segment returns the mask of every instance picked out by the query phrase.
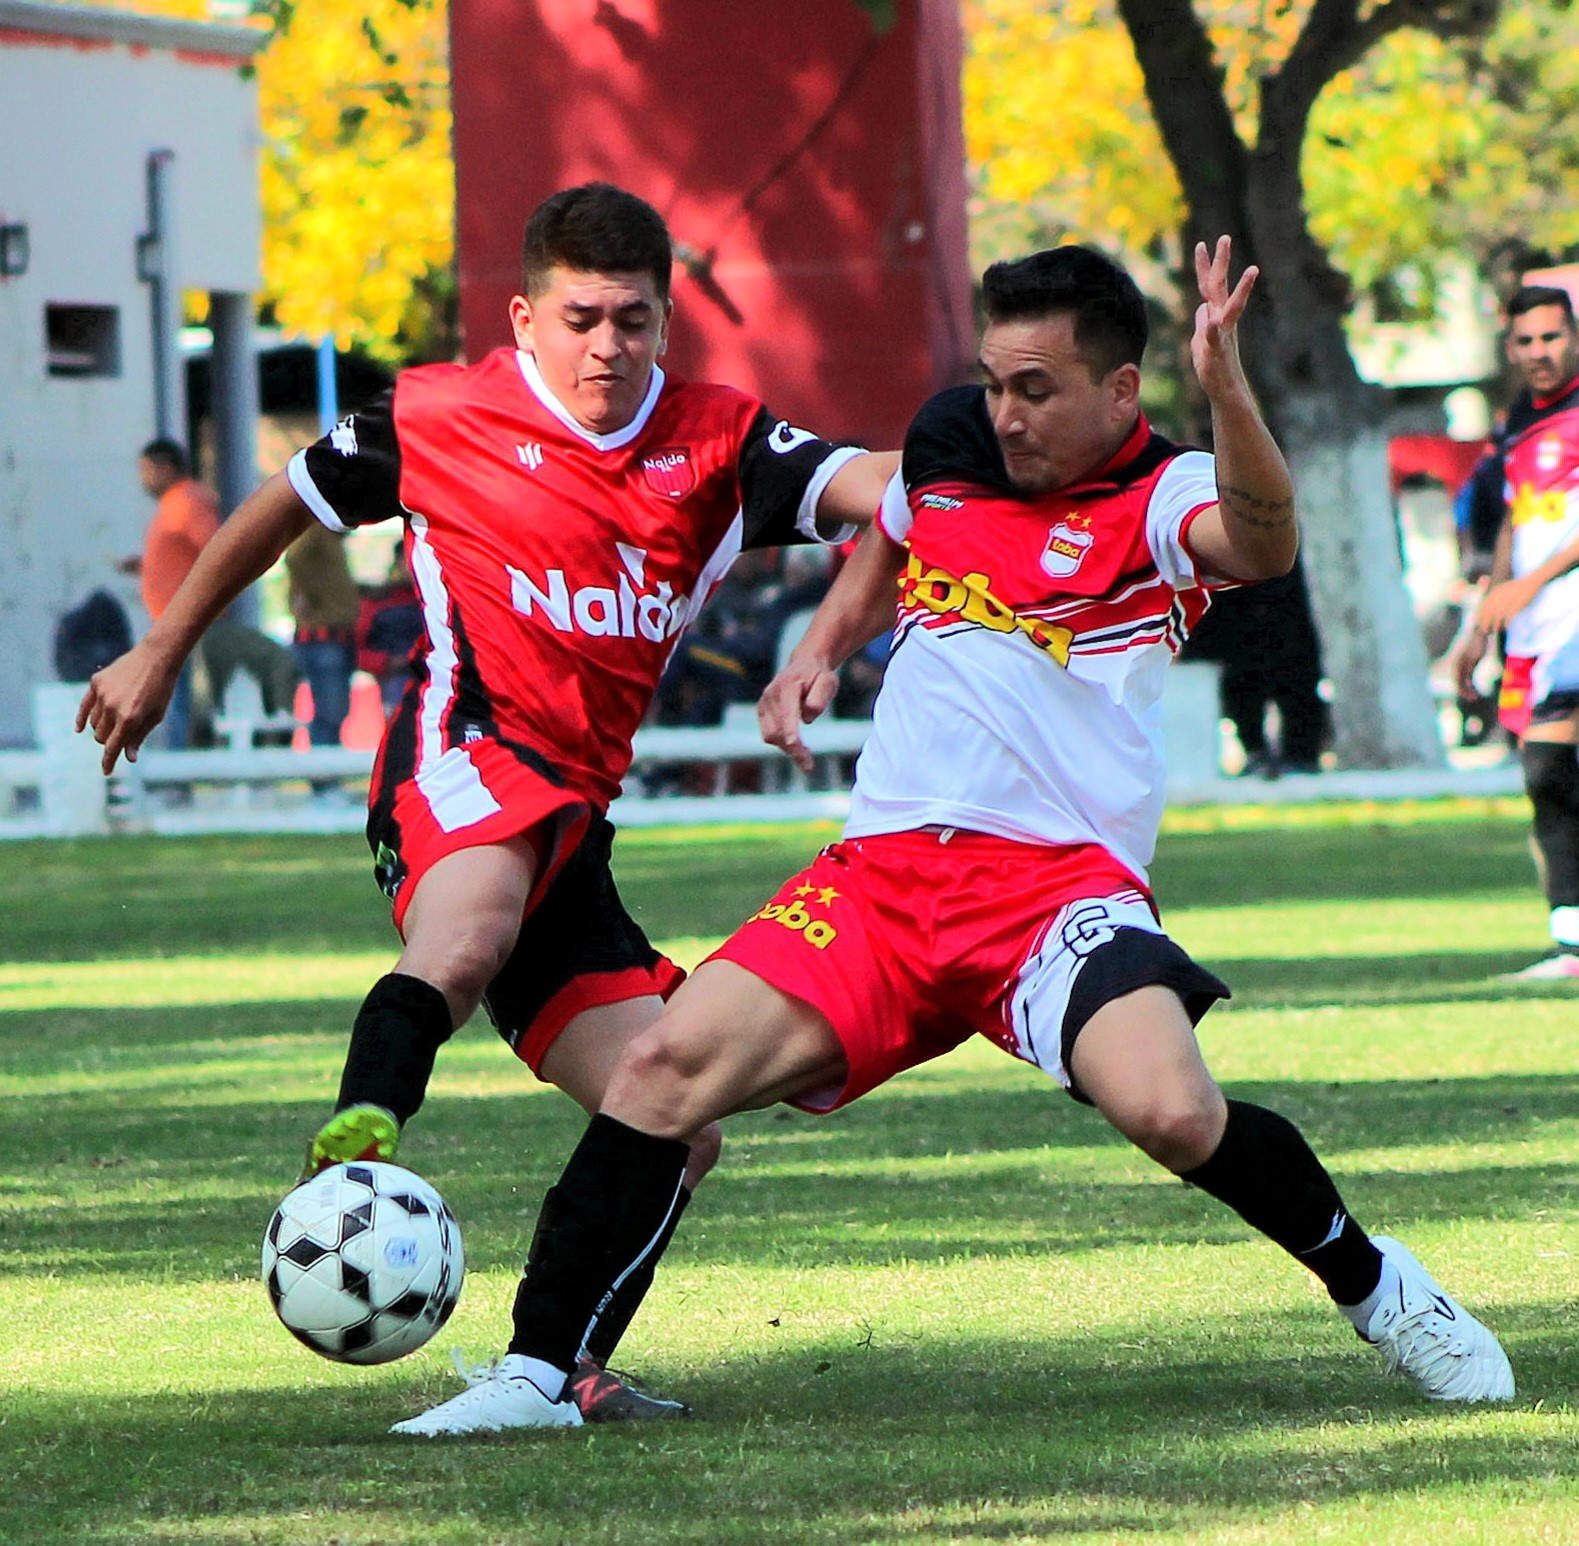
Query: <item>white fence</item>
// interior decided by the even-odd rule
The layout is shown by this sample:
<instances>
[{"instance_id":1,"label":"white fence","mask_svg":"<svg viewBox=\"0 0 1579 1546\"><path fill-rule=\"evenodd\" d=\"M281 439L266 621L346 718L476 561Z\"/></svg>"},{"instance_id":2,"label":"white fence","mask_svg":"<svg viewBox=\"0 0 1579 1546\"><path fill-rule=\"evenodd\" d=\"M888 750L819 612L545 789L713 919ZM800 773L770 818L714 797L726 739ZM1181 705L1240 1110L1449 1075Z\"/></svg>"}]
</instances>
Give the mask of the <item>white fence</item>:
<instances>
[{"instance_id":1,"label":"white fence","mask_svg":"<svg viewBox=\"0 0 1579 1546\"><path fill-rule=\"evenodd\" d=\"M233 744L210 750L144 750L107 781L100 771L100 747L73 728L81 687L53 685L35 689L36 751L0 752L0 837L82 836L124 831L171 835L211 832L331 832L360 830L366 818L360 797L372 771L373 753L326 747L304 750L253 746L253 732L280 727L242 716L221 721ZM804 740L819 762L810 780L760 737L752 708L733 708L721 726L689 729L655 727L637 732L632 770L614 814L621 826L841 818L847 809L848 768L870 732L869 721L826 720L807 727ZM343 799L314 798L313 786L334 785ZM739 782L754 786L750 792L730 792Z\"/></svg>"},{"instance_id":2,"label":"white fence","mask_svg":"<svg viewBox=\"0 0 1579 1546\"><path fill-rule=\"evenodd\" d=\"M145 751L112 780L102 778L97 744L72 728L81 687L53 684L35 689L36 750L0 752L0 838L147 832L170 835L221 832L353 832L366 821L361 799L371 770L373 754L331 747L301 751L252 745L256 732L281 727L243 709L217 722L232 744L219 750ZM620 826L840 819L847 813L848 770L870 731L868 721L823 720L806 727L803 738L819 762L810 780L759 737L753 709L737 706L716 728L645 728L635 737L635 757L624 794L610 813ZM1516 795L1523 786L1516 762L1485 768L1331 773L1251 783L1219 777L1216 667L1195 664L1173 667L1162 707L1169 754L1168 796L1172 805ZM334 785L337 798L313 797L313 785Z\"/></svg>"}]
</instances>

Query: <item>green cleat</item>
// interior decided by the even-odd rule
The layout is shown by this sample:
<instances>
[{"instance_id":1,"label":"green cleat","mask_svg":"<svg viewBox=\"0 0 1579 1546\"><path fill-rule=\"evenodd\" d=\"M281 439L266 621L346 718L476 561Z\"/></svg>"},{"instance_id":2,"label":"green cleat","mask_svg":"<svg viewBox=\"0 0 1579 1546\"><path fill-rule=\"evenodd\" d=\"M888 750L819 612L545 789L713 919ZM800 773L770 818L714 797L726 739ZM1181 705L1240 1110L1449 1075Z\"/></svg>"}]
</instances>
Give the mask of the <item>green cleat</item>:
<instances>
[{"instance_id":1,"label":"green cleat","mask_svg":"<svg viewBox=\"0 0 1579 1546\"><path fill-rule=\"evenodd\" d=\"M371 1104L358 1104L337 1112L327 1121L310 1142L305 1164L298 1180L298 1186L332 1165L359 1161L392 1161L398 1147L400 1128L393 1114L383 1107Z\"/></svg>"}]
</instances>

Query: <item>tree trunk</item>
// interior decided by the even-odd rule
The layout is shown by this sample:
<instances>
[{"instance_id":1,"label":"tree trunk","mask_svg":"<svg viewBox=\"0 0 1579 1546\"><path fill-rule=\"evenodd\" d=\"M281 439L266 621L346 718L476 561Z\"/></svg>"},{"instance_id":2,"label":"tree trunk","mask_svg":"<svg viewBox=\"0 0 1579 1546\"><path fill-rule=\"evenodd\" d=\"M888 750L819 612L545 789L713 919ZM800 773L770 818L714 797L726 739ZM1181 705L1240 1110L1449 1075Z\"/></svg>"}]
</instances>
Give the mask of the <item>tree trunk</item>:
<instances>
[{"instance_id":1,"label":"tree trunk","mask_svg":"<svg viewBox=\"0 0 1579 1546\"><path fill-rule=\"evenodd\" d=\"M1380 427L1343 413L1330 390L1288 395L1278 416L1281 442L1293 474L1302 527L1302 553L1327 678L1332 682L1336 756L1340 766L1362 768L1442 765L1444 758L1428 681L1429 660L1403 577L1398 533L1389 490L1386 438Z\"/></svg>"},{"instance_id":2,"label":"tree trunk","mask_svg":"<svg viewBox=\"0 0 1579 1546\"><path fill-rule=\"evenodd\" d=\"M1258 139L1248 150L1240 139L1223 94L1223 70L1192 0L1116 0L1140 62L1150 105L1187 200L1186 266L1193 241L1233 237L1236 268L1255 263L1262 275L1241 329L1243 359L1271 428L1291 465L1302 526L1304 562L1326 675L1333 684L1338 761L1348 767L1440 766L1443 757L1428 680L1428 660L1406 588L1391 502L1382 421L1385 396L1358 379L1343 328L1349 288L1310 233L1303 206L1299 155L1311 105L1323 84L1391 27L1419 18L1395 4L1361 22L1356 0L1319 0L1283 70L1262 79Z\"/></svg>"}]
</instances>

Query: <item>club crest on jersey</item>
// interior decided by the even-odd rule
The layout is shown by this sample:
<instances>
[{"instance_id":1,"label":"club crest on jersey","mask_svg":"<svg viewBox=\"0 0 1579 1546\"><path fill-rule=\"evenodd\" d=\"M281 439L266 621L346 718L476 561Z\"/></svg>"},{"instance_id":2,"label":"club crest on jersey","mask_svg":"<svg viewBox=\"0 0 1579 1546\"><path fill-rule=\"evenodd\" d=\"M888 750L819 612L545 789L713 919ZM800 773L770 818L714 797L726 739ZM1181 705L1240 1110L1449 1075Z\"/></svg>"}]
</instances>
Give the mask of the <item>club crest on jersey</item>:
<instances>
[{"instance_id":1,"label":"club crest on jersey","mask_svg":"<svg viewBox=\"0 0 1579 1546\"><path fill-rule=\"evenodd\" d=\"M1078 529L1061 520L1050 532L1040 562L1042 569L1053 578L1066 578L1075 574L1095 540L1088 529Z\"/></svg>"},{"instance_id":2,"label":"club crest on jersey","mask_svg":"<svg viewBox=\"0 0 1579 1546\"><path fill-rule=\"evenodd\" d=\"M643 472L650 489L669 499L680 500L696 487L696 475L689 448L669 446L659 449L644 457L642 463Z\"/></svg>"}]
</instances>

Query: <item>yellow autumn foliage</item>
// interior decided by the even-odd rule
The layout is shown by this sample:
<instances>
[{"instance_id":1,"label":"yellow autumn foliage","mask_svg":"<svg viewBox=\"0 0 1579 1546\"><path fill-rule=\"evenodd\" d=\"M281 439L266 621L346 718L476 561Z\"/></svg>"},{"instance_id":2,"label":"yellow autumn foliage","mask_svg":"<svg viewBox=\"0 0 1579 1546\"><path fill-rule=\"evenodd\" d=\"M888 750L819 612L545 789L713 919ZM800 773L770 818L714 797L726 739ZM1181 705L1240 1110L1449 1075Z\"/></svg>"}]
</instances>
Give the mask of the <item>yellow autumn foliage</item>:
<instances>
[{"instance_id":1,"label":"yellow autumn foliage","mask_svg":"<svg viewBox=\"0 0 1579 1546\"><path fill-rule=\"evenodd\" d=\"M1331 80L1312 113L1302 157L1306 208L1312 231L1357 285L1450 256L1483 256L1504 238L1562 249L1579 242L1579 147L1566 126L1579 120L1579 17L1549 0L1504 5L1498 29L1472 54L1419 30L1388 33L1356 66ZM1150 114L1138 65L1113 0L963 0L967 43L964 97L967 152L971 167L978 262L1040 239L1094 241L1124 256L1153 293L1168 293L1162 269L1175 262L1183 196ZM1194 0L1223 68L1225 97L1245 145L1255 143L1259 79L1284 63L1314 0Z\"/></svg>"}]
</instances>

